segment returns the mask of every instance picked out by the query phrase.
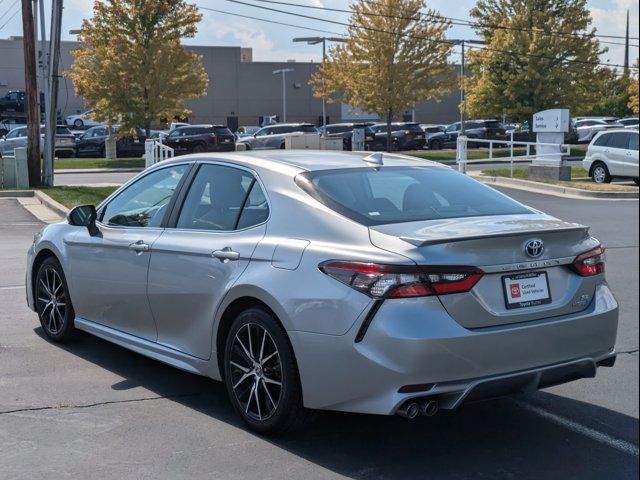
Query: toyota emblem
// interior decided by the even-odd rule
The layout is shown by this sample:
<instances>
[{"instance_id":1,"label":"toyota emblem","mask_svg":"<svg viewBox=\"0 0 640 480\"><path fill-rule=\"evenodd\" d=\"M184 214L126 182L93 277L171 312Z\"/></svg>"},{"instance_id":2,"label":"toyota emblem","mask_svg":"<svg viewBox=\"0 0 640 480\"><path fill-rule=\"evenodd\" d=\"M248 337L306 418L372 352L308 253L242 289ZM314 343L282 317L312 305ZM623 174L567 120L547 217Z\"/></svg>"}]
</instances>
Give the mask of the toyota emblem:
<instances>
[{"instance_id":1,"label":"toyota emblem","mask_svg":"<svg viewBox=\"0 0 640 480\"><path fill-rule=\"evenodd\" d=\"M524 247L525 251L529 257L533 258L537 258L541 256L545 250L544 245L542 241L538 239L534 239L527 241Z\"/></svg>"}]
</instances>

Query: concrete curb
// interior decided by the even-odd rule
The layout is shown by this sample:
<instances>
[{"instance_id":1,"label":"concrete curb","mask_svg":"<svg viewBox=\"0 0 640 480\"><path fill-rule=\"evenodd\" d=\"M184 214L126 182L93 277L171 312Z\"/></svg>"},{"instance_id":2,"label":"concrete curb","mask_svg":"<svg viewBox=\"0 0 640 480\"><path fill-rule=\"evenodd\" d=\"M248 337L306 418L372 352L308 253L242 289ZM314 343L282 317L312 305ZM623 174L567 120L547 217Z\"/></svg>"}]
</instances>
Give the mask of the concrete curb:
<instances>
[{"instance_id":1,"label":"concrete curb","mask_svg":"<svg viewBox=\"0 0 640 480\"><path fill-rule=\"evenodd\" d=\"M4 190L0 192L0 198L24 198L33 197L34 195L33 190Z\"/></svg>"},{"instance_id":2,"label":"concrete curb","mask_svg":"<svg viewBox=\"0 0 640 480\"><path fill-rule=\"evenodd\" d=\"M42 204L57 214L64 218L69 213L69 209L65 206L56 201L41 191L35 190L32 195L39 200Z\"/></svg>"},{"instance_id":3,"label":"concrete curb","mask_svg":"<svg viewBox=\"0 0 640 480\"><path fill-rule=\"evenodd\" d=\"M541 193L545 193L559 196L574 197L589 199L639 199L639 192L610 192L590 191L558 185L547 184L526 180L486 176L472 173L471 176L487 184Z\"/></svg>"},{"instance_id":4,"label":"concrete curb","mask_svg":"<svg viewBox=\"0 0 640 480\"><path fill-rule=\"evenodd\" d=\"M55 170L54 174L75 174L98 173L136 173L140 172L144 170L144 168L100 168L96 169L67 169Z\"/></svg>"}]
</instances>

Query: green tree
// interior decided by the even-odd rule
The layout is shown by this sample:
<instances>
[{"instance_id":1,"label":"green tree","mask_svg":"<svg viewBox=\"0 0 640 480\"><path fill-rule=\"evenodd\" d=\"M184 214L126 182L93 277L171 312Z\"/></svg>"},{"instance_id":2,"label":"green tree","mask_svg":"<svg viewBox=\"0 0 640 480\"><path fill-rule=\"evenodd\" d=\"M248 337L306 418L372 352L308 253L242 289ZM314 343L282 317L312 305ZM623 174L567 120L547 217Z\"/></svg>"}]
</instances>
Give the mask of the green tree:
<instances>
[{"instance_id":1,"label":"green tree","mask_svg":"<svg viewBox=\"0 0 640 480\"><path fill-rule=\"evenodd\" d=\"M366 0L359 0L350 5L352 10L348 30L349 36L346 42L328 51L328 59L312 76L311 83L316 97L324 97L329 102L342 102L377 114L387 122L388 149L391 150L391 122L400 116L403 110L413 107L420 101L439 97L449 91L454 83L453 68L447 61L453 45L445 40L445 33L450 27L449 22L435 18L438 12L427 10L423 16L420 11L425 8L425 0L380 0L373 2Z\"/></svg>"},{"instance_id":2,"label":"green tree","mask_svg":"<svg viewBox=\"0 0 640 480\"><path fill-rule=\"evenodd\" d=\"M639 63L638 58L635 63L633 71L635 73L631 79L628 92L629 96L628 107L634 115L639 115L639 81L638 77L639 67Z\"/></svg>"},{"instance_id":3,"label":"green tree","mask_svg":"<svg viewBox=\"0 0 640 480\"><path fill-rule=\"evenodd\" d=\"M604 68L599 71L599 77L602 88L597 101L586 113L590 115L605 116L625 117L631 114L632 110L628 106L630 98L630 89L633 79L626 75L620 75L619 71Z\"/></svg>"},{"instance_id":4,"label":"green tree","mask_svg":"<svg viewBox=\"0 0 640 480\"><path fill-rule=\"evenodd\" d=\"M76 91L94 111L96 119L110 123L117 121L121 123L122 131L140 127L145 128L148 134L152 124L162 119L189 115L184 102L204 95L208 84L208 78L203 66L201 57L186 49L181 43L181 39L194 37L201 15L194 5L189 5L183 0L100 0L95 2L92 20L84 20L79 37L79 48L73 51L74 61L69 75Z\"/></svg>"},{"instance_id":5,"label":"green tree","mask_svg":"<svg viewBox=\"0 0 640 480\"><path fill-rule=\"evenodd\" d=\"M467 80L467 98L469 115L479 117L498 117L505 112L517 121L531 121L533 113L550 108L568 108L574 113L581 113L597 100L602 88L597 65L600 55L606 51L593 36L595 28L591 27L592 20L585 0L479 0L471 15L477 23L476 30L486 43L486 47L469 53L471 77Z\"/></svg>"}]
</instances>

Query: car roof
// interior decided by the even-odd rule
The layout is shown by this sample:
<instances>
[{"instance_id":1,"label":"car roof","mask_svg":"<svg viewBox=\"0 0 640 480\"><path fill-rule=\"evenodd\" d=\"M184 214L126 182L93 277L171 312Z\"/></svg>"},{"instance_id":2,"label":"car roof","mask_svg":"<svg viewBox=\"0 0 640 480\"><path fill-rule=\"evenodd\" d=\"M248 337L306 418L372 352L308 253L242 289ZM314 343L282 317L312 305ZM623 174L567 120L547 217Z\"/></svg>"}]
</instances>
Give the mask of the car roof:
<instances>
[{"instance_id":1,"label":"car roof","mask_svg":"<svg viewBox=\"0 0 640 480\"><path fill-rule=\"evenodd\" d=\"M264 128L278 126L316 126L311 123L303 122L299 122L301 123L278 123L267 125L265 127L261 127Z\"/></svg>"},{"instance_id":2,"label":"car roof","mask_svg":"<svg viewBox=\"0 0 640 480\"><path fill-rule=\"evenodd\" d=\"M306 171L315 171L354 168L378 168L403 166L416 167L433 167L450 168L440 163L399 154L375 153L383 158L383 167L363 161L365 157L373 155L369 152L329 151L305 150L277 150L250 151L240 152L195 154L176 157L159 163L153 167L187 161L218 161L227 162L257 170L270 170L293 175Z\"/></svg>"},{"instance_id":3,"label":"car roof","mask_svg":"<svg viewBox=\"0 0 640 480\"><path fill-rule=\"evenodd\" d=\"M639 133L637 130L625 128L616 128L614 129L606 129L599 132L597 132L597 136L601 136L605 134L616 133L634 133L638 134Z\"/></svg>"}]
</instances>

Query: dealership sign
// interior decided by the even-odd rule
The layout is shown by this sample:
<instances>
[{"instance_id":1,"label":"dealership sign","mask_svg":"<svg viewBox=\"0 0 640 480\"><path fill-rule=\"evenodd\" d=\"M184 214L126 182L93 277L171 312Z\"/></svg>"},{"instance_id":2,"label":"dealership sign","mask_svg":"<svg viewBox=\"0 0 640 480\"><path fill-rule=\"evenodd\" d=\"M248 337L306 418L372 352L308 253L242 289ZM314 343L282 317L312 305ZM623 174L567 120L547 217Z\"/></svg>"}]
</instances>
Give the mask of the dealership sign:
<instances>
[{"instance_id":1,"label":"dealership sign","mask_svg":"<svg viewBox=\"0 0 640 480\"><path fill-rule=\"evenodd\" d=\"M533 115L533 132L540 133L550 133L569 132L569 127L570 115L568 109L552 109L538 112Z\"/></svg>"}]
</instances>

